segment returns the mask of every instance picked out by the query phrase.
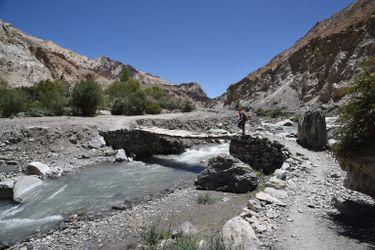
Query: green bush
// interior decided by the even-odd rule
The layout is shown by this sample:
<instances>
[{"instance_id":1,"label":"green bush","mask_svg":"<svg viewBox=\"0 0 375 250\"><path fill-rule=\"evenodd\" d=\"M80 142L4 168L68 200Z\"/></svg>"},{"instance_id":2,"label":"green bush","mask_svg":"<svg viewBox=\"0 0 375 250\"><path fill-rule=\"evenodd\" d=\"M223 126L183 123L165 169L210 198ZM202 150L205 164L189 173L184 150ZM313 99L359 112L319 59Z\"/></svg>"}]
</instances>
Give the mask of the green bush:
<instances>
[{"instance_id":1,"label":"green bush","mask_svg":"<svg viewBox=\"0 0 375 250\"><path fill-rule=\"evenodd\" d=\"M10 117L16 115L21 112L27 110L28 103L28 99L27 95L24 90L18 89L9 89L3 86L0 90L0 115L3 117Z\"/></svg>"},{"instance_id":2,"label":"green bush","mask_svg":"<svg viewBox=\"0 0 375 250\"><path fill-rule=\"evenodd\" d=\"M190 112L194 110L195 110L195 105L189 100L185 100L183 103L181 108L182 112Z\"/></svg>"},{"instance_id":3,"label":"green bush","mask_svg":"<svg viewBox=\"0 0 375 250\"><path fill-rule=\"evenodd\" d=\"M131 73L129 69L127 68L126 68L121 72L120 79L121 82L125 82L131 79Z\"/></svg>"},{"instance_id":4,"label":"green bush","mask_svg":"<svg viewBox=\"0 0 375 250\"><path fill-rule=\"evenodd\" d=\"M32 105L31 105L33 109L38 109L44 112L44 115L62 115L65 107L68 105L68 87L61 82L55 81L46 80L40 82L34 86L28 89L30 101L31 101Z\"/></svg>"},{"instance_id":5,"label":"green bush","mask_svg":"<svg viewBox=\"0 0 375 250\"><path fill-rule=\"evenodd\" d=\"M364 68L366 72L356 77L353 85L350 91L351 96L349 101L340 111L339 121L340 125L338 132L339 143L336 145L335 152L339 156L364 155L373 154L375 151L375 73L369 71Z\"/></svg>"},{"instance_id":6,"label":"green bush","mask_svg":"<svg viewBox=\"0 0 375 250\"><path fill-rule=\"evenodd\" d=\"M146 104L146 96L143 90L138 90L125 99L125 114L128 115L141 115L144 113Z\"/></svg>"},{"instance_id":7,"label":"green bush","mask_svg":"<svg viewBox=\"0 0 375 250\"><path fill-rule=\"evenodd\" d=\"M203 193L205 194L200 194L197 199L197 203L200 204L206 205L207 204L213 204L215 201L216 200L212 197L211 197L209 193Z\"/></svg>"},{"instance_id":8,"label":"green bush","mask_svg":"<svg viewBox=\"0 0 375 250\"><path fill-rule=\"evenodd\" d=\"M84 116L94 116L97 110L97 109L101 102L102 98L102 90L98 84L92 79L88 79L80 82L74 86L72 93L72 107L75 112L80 114Z\"/></svg>"},{"instance_id":9,"label":"green bush","mask_svg":"<svg viewBox=\"0 0 375 250\"><path fill-rule=\"evenodd\" d=\"M119 99L115 99L112 105L111 110L111 114L114 115L121 115L125 114L126 110L126 106L125 99L117 98Z\"/></svg>"},{"instance_id":10,"label":"green bush","mask_svg":"<svg viewBox=\"0 0 375 250\"><path fill-rule=\"evenodd\" d=\"M107 89L106 88L105 92L108 96L110 98L108 99L113 101L118 98L122 98L126 96L128 91L127 90L127 86L125 82L117 81L112 83L111 83Z\"/></svg>"},{"instance_id":11,"label":"green bush","mask_svg":"<svg viewBox=\"0 0 375 250\"><path fill-rule=\"evenodd\" d=\"M151 99L151 101L155 101L156 102L160 105L164 102L166 98L166 94L165 90L162 89L158 86L151 86L153 87L146 88L145 91L146 94L149 99Z\"/></svg>"},{"instance_id":12,"label":"green bush","mask_svg":"<svg viewBox=\"0 0 375 250\"><path fill-rule=\"evenodd\" d=\"M160 114L162 110L159 104L155 102L151 102L153 103L147 103L145 107L145 112L148 114Z\"/></svg>"},{"instance_id":13,"label":"green bush","mask_svg":"<svg viewBox=\"0 0 375 250\"><path fill-rule=\"evenodd\" d=\"M278 108L274 109L264 110L260 108L256 110L255 113L259 116L274 118L275 118L286 115L285 114L283 110L286 108Z\"/></svg>"}]
</instances>

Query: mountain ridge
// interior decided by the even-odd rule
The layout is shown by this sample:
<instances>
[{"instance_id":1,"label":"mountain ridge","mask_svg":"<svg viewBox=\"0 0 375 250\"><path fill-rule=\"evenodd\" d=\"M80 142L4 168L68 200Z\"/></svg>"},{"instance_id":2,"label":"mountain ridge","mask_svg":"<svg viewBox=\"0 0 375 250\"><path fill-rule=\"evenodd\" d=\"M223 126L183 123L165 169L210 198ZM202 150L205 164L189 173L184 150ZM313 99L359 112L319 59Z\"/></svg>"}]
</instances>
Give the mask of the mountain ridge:
<instances>
[{"instance_id":1,"label":"mountain ridge","mask_svg":"<svg viewBox=\"0 0 375 250\"><path fill-rule=\"evenodd\" d=\"M311 107L326 106L330 109L334 109L345 101L345 89L355 74L360 72L360 64L367 58L375 55L374 32L372 28L375 24L375 2L370 0L359 0L328 18L315 24L309 31L292 46L272 58L266 65L255 70L239 81L229 86L226 92L221 96L215 99L220 105L229 105L233 107L239 104L257 109L262 108L266 109L281 108L295 112L299 109L303 110Z\"/></svg>"},{"instance_id":2,"label":"mountain ridge","mask_svg":"<svg viewBox=\"0 0 375 250\"><path fill-rule=\"evenodd\" d=\"M84 79L87 75L91 75L104 88L114 81L118 80L123 70L128 69L131 73L132 77L140 82L143 86L151 86L156 85L166 90L168 95L172 97L187 98L199 104L205 105L210 102L210 99L198 83L178 84L173 84L156 76L149 73L145 73L128 64L123 63L105 56L101 56L95 59L91 59L86 56L78 54L71 50L62 47L50 40L45 40L29 35L10 24L0 20L0 80L5 81L12 87L30 86L42 80L63 80L72 84Z\"/></svg>"}]
</instances>

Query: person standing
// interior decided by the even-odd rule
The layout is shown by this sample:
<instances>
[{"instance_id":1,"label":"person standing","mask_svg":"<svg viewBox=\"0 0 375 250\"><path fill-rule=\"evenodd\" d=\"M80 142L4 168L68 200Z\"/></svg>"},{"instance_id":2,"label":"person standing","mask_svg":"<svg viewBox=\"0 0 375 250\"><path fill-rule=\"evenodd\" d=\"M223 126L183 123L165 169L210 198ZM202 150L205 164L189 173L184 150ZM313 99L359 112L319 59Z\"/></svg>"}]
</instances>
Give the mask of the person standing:
<instances>
[{"instance_id":1,"label":"person standing","mask_svg":"<svg viewBox=\"0 0 375 250\"><path fill-rule=\"evenodd\" d=\"M248 117L243 107L240 107L238 113L239 117L238 126L242 131L242 136L245 136L246 135L245 128L246 123L248 119Z\"/></svg>"}]
</instances>

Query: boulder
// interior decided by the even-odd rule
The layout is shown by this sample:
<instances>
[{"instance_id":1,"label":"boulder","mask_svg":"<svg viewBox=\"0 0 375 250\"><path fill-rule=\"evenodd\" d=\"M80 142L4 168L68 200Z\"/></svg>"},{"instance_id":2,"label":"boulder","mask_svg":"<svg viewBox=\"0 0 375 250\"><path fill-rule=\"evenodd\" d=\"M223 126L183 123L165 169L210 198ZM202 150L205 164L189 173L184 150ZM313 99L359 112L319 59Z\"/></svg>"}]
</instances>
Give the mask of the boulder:
<instances>
[{"instance_id":1,"label":"boulder","mask_svg":"<svg viewBox=\"0 0 375 250\"><path fill-rule=\"evenodd\" d=\"M16 181L13 190L13 200L18 203L23 203L27 201L27 197L31 194L34 189L39 186L43 183L40 179L34 176L20 176Z\"/></svg>"},{"instance_id":2,"label":"boulder","mask_svg":"<svg viewBox=\"0 0 375 250\"><path fill-rule=\"evenodd\" d=\"M254 137L250 136L245 136L233 138L230 143L230 154L235 157L248 164L253 168L261 171L265 174L269 174L273 173L276 169L280 168L287 157L286 152L283 146L279 143L275 141L271 141L266 138Z\"/></svg>"},{"instance_id":3,"label":"boulder","mask_svg":"<svg viewBox=\"0 0 375 250\"><path fill-rule=\"evenodd\" d=\"M247 204L247 208L252 211L256 212L260 212L262 208L261 206L261 202L260 204L259 200L255 199L250 199Z\"/></svg>"},{"instance_id":4,"label":"boulder","mask_svg":"<svg viewBox=\"0 0 375 250\"><path fill-rule=\"evenodd\" d=\"M292 122L290 119L286 119L284 120L283 120L279 122L276 123L276 125L281 126L294 126L293 120Z\"/></svg>"},{"instance_id":5,"label":"boulder","mask_svg":"<svg viewBox=\"0 0 375 250\"><path fill-rule=\"evenodd\" d=\"M6 179L0 182L0 200L12 200L13 198L13 189L15 181L11 179Z\"/></svg>"},{"instance_id":6,"label":"boulder","mask_svg":"<svg viewBox=\"0 0 375 250\"><path fill-rule=\"evenodd\" d=\"M350 159L341 157L337 158L339 162L342 169L347 172L346 177L344 181L344 186L349 189L357 191L368 195L375 199L375 159L373 156L367 157L361 156L357 156Z\"/></svg>"},{"instance_id":7,"label":"boulder","mask_svg":"<svg viewBox=\"0 0 375 250\"><path fill-rule=\"evenodd\" d=\"M199 174L195 184L198 189L209 190L213 190L229 192L240 193L244 193L255 190L258 184L258 178L250 166L247 165L236 159L229 156L218 156L213 158L209 159L208 163L208 167Z\"/></svg>"},{"instance_id":8,"label":"boulder","mask_svg":"<svg viewBox=\"0 0 375 250\"><path fill-rule=\"evenodd\" d=\"M255 233L250 223L240 217L240 216L236 216L226 222L223 227L222 232L222 238L227 250L228 249L240 249L253 250L258 249L258 245L260 245L260 242Z\"/></svg>"},{"instance_id":9,"label":"boulder","mask_svg":"<svg viewBox=\"0 0 375 250\"><path fill-rule=\"evenodd\" d=\"M264 192L269 194L279 199L284 199L288 197L286 196L288 196L286 191L282 190L278 190L274 188L270 187L266 187L264 190Z\"/></svg>"},{"instance_id":10,"label":"boulder","mask_svg":"<svg viewBox=\"0 0 375 250\"><path fill-rule=\"evenodd\" d=\"M328 142L327 135L326 124L324 115L318 110L308 111L305 113L303 118L299 121L298 126L298 136L297 143L304 147L309 149L318 151L325 150Z\"/></svg>"},{"instance_id":11,"label":"boulder","mask_svg":"<svg viewBox=\"0 0 375 250\"><path fill-rule=\"evenodd\" d=\"M277 178L285 181L286 179L286 170L282 169L276 169L274 173L274 176L277 177Z\"/></svg>"},{"instance_id":12,"label":"boulder","mask_svg":"<svg viewBox=\"0 0 375 250\"><path fill-rule=\"evenodd\" d=\"M115 157L115 160L118 162L128 161L128 157L127 157L124 149L119 149L119 151L118 149Z\"/></svg>"},{"instance_id":13,"label":"boulder","mask_svg":"<svg viewBox=\"0 0 375 250\"><path fill-rule=\"evenodd\" d=\"M35 175L44 176L49 173L50 173L51 170L50 170L49 166L43 163L39 162L32 162L28 164L25 171L26 175Z\"/></svg>"},{"instance_id":14,"label":"boulder","mask_svg":"<svg viewBox=\"0 0 375 250\"><path fill-rule=\"evenodd\" d=\"M94 137L90 140L88 144L89 146L89 148L96 149L98 149L106 145L106 143L103 137L101 136L96 136Z\"/></svg>"}]
</instances>

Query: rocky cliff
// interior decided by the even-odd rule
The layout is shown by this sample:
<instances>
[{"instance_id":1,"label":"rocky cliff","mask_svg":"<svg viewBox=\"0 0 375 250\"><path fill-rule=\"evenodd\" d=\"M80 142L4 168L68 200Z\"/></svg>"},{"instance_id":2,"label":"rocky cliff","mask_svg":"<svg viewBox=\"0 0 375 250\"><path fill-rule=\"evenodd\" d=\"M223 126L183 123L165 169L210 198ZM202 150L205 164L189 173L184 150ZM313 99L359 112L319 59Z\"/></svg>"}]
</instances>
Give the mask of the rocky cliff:
<instances>
[{"instance_id":1,"label":"rocky cliff","mask_svg":"<svg viewBox=\"0 0 375 250\"><path fill-rule=\"evenodd\" d=\"M70 50L61 47L51 41L44 40L28 35L11 25L0 20L0 80L5 81L11 86L15 87L22 86L28 86L45 79L60 79L73 84L83 79L88 75L92 75L101 85L105 86L118 79L122 71L126 68L130 70L132 77L140 81L141 84L148 86L153 85L157 85L166 90L173 97L188 98L199 104L205 104L210 101L206 94L198 83L194 83L175 85L149 73L142 72L129 65L116 61L104 56L93 60L85 56L80 55Z\"/></svg>"},{"instance_id":2,"label":"rocky cliff","mask_svg":"<svg viewBox=\"0 0 375 250\"><path fill-rule=\"evenodd\" d=\"M322 106L330 109L334 109L345 101L346 90L354 75L360 71L360 64L369 57L375 56L375 1L369 0L359 0L328 19L317 23L308 33L291 47L275 57L266 65L253 72L228 88L225 94L218 98L219 103L233 106L240 102L244 105L262 109L285 108L286 110L299 112L311 106Z\"/></svg>"}]
</instances>

